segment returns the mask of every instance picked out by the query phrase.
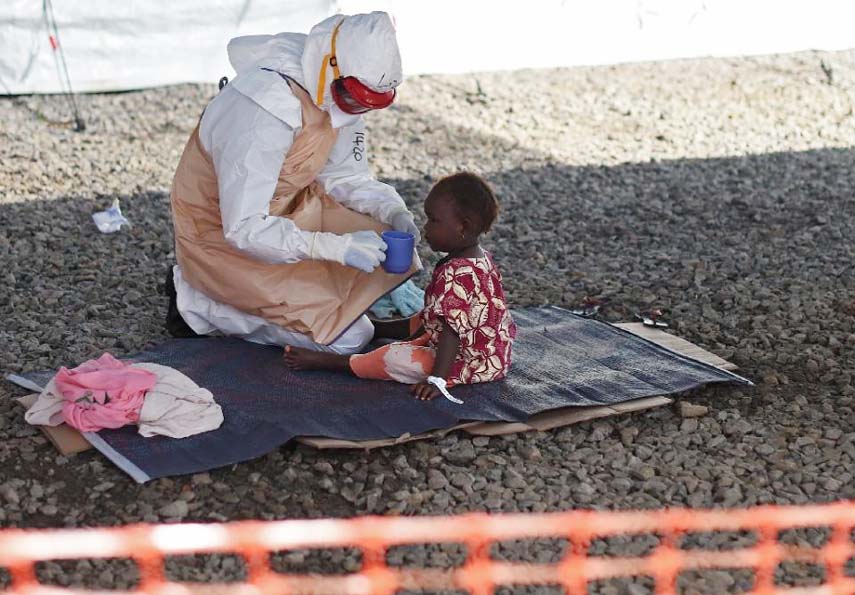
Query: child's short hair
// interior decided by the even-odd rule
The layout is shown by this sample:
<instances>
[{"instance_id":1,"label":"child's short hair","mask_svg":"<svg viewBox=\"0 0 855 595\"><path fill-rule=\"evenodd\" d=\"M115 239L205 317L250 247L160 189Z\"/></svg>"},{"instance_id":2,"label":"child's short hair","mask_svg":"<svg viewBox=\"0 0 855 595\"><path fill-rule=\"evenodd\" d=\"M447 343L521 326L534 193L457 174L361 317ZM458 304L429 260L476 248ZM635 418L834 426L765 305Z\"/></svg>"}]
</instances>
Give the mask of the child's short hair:
<instances>
[{"instance_id":1,"label":"child's short hair","mask_svg":"<svg viewBox=\"0 0 855 595\"><path fill-rule=\"evenodd\" d=\"M489 230L497 218L499 209L498 202L491 188L483 178L471 172L460 172L440 179L432 188L428 196L438 196L445 195L451 198L461 212L473 218L479 228L478 233L485 233Z\"/></svg>"}]
</instances>

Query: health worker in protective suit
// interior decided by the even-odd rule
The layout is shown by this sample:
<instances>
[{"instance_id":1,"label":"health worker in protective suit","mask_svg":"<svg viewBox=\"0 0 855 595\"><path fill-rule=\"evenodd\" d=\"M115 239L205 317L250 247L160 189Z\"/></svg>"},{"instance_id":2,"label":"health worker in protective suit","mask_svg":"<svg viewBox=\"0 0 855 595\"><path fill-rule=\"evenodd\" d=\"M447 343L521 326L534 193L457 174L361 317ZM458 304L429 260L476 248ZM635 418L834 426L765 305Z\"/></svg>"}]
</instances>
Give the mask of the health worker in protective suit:
<instances>
[{"instance_id":1,"label":"health worker in protective suit","mask_svg":"<svg viewBox=\"0 0 855 595\"><path fill-rule=\"evenodd\" d=\"M289 345L345 354L359 352L371 339L375 329L364 314L377 299L403 283L421 267L417 256L408 274L392 275L382 269L386 246L378 233L391 228L419 235L411 214L395 189L372 178L366 160L366 131L360 114L391 105L403 75L393 24L385 12L366 14L333 16L314 26L308 35L295 33L234 38L228 45L228 54L237 76L208 104L181 157L171 191L177 263L167 281L167 292L175 287L166 326L176 336L220 332L262 344Z\"/></svg>"}]
</instances>

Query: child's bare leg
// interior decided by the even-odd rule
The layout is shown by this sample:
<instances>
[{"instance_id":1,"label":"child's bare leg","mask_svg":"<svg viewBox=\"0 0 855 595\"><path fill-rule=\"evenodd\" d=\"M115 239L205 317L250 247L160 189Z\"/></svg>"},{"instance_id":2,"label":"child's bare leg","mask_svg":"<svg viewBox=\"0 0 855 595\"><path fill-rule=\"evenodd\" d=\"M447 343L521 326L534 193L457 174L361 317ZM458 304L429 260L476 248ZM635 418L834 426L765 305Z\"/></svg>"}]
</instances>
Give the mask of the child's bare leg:
<instances>
[{"instance_id":1,"label":"child's bare leg","mask_svg":"<svg viewBox=\"0 0 855 595\"><path fill-rule=\"evenodd\" d=\"M349 362L351 356L332 353L314 351L303 348L290 346L286 346L283 355L284 364L290 369L297 370L318 370L322 369L348 373L352 374Z\"/></svg>"}]
</instances>

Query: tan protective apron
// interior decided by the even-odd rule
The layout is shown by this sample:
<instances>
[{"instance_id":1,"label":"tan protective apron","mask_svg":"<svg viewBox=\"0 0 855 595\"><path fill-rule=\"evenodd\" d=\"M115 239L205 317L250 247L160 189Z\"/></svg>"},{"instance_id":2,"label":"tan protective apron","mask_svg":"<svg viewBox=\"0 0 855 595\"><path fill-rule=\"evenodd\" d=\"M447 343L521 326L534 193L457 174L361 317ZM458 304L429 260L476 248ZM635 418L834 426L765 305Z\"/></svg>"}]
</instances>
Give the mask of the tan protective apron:
<instances>
[{"instance_id":1,"label":"tan protective apron","mask_svg":"<svg viewBox=\"0 0 855 595\"><path fill-rule=\"evenodd\" d=\"M269 264L255 259L225 242L219 205L218 183L212 161L201 145L198 124L184 150L174 178L171 194L177 261L187 282L210 298L293 331L309 335L316 343L327 345L337 338L379 298L402 283L420 268L417 257L407 275L388 274L380 266L371 274L332 262L308 260L292 264ZM346 208L325 193L322 185L314 180L325 165L339 132L331 126L329 114L315 106L305 89L288 81L302 105L302 126L285 158L269 209L270 215L291 218L300 230L330 232L338 234L366 230L381 232L390 228L367 216Z\"/></svg>"}]
</instances>

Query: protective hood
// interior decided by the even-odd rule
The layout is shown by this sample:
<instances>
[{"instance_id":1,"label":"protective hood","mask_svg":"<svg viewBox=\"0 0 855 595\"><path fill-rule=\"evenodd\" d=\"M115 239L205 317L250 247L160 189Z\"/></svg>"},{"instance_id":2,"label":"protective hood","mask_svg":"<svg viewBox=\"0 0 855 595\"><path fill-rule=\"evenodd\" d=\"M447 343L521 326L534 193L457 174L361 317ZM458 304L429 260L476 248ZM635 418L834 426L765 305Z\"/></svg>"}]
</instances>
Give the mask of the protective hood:
<instances>
[{"instance_id":1,"label":"protective hood","mask_svg":"<svg viewBox=\"0 0 855 595\"><path fill-rule=\"evenodd\" d=\"M289 86L282 81L278 73L282 73L291 77L299 83L303 85L303 75L301 57L307 36L300 33L280 33L276 35L258 35L237 37L230 41L227 48L229 59L237 75L228 85L233 88L293 128L301 126L301 109L299 99L293 95Z\"/></svg>"},{"instance_id":2,"label":"protective hood","mask_svg":"<svg viewBox=\"0 0 855 595\"><path fill-rule=\"evenodd\" d=\"M281 33L274 35L253 35L233 38L228 44L227 50L230 63L238 75L261 68L270 68L288 75L303 84L303 75L301 57L306 42L307 36L301 33Z\"/></svg>"},{"instance_id":3,"label":"protective hood","mask_svg":"<svg viewBox=\"0 0 855 595\"><path fill-rule=\"evenodd\" d=\"M336 26L341 22L336 41L336 58L342 77L352 76L375 91L385 91L397 87L403 80L401 61L394 28L388 13L378 11L366 14L332 16L314 26L307 37L302 55L302 68L305 85L316 101L318 85L322 64L326 71L322 106L329 106L332 102L330 84L335 77L328 60L324 63L324 59L331 51L332 34Z\"/></svg>"}]
</instances>

